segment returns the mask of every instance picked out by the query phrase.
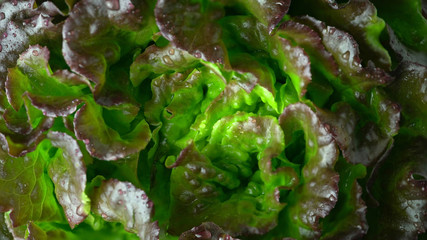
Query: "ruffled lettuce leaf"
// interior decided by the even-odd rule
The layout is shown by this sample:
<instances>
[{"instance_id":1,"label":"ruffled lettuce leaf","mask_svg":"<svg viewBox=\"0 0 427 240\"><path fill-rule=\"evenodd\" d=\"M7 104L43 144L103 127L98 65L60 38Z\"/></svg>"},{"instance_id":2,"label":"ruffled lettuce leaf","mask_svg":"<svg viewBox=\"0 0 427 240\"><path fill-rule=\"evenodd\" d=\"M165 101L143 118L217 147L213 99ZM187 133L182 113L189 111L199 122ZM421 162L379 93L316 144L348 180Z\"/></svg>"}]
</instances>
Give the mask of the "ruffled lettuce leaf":
<instances>
[{"instance_id":1,"label":"ruffled lettuce leaf","mask_svg":"<svg viewBox=\"0 0 427 240\"><path fill-rule=\"evenodd\" d=\"M133 128L122 134L108 125L104 119L103 115L107 110L95 103L93 99L89 98L86 98L85 104L76 112L74 120L74 131L77 139L82 140L91 156L104 160L116 160L138 152L146 147L151 138L151 132L147 123L144 119L140 119ZM123 111L125 113L116 113L120 116L125 117L125 119L132 118L131 116L126 116L129 112Z\"/></svg>"},{"instance_id":2,"label":"ruffled lettuce leaf","mask_svg":"<svg viewBox=\"0 0 427 240\"><path fill-rule=\"evenodd\" d=\"M130 71L130 78L134 86L137 86L148 77L152 74L162 74L170 72L182 72L185 70L196 66L199 61L194 57L185 51L179 49L170 45L161 48L154 45L150 45L152 46L147 47L143 53L138 56L132 64Z\"/></svg>"},{"instance_id":3,"label":"ruffled lettuce leaf","mask_svg":"<svg viewBox=\"0 0 427 240\"><path fill-rule=\"evenodd\" d=\"M36 45L30 47L24 52L20 56L17 62L17 67L9 69L8 77L5 86L7 96L10 103L17 111L21 108L26 96L31 101L31 105L42 111L44 115L49 117L66 116L76 111L78 105L81 101L81 98L84 94L84 90L87 86L83 79L79 82L77 76L64 70L53 73L49 65L49 49Z\"/></svg>"},{"instance_id":4,"label":"ruffled lettuce leaf","mask_svg":"<svg viewBox=\"0 0 427 240\"><path fill-rule=\"evenodd\" d=\"M209 105L221 92L224 87L224 81L210 70L204 67L201 71L195 70L188 75L179 73L168 75L163 75L153 80L151 86L153 94L152 99L145 104L145 114L149 123L153 125L157 125L162 124L161 132L166 137L168 142L174 145L178 145L177 141L189 133L190 128L198 115L205 110Z\"/></svg>"},{"instance_id":5,"label":"ruffled lettuce leaf","mask_svg":"<svg viewBox=\"0 0 427 240\"><path fill-rule=\"evenodd\" d=\"M410 131L412 134L417 135L427 136L427 114L425 110L427 107L427 99L426 95L427 87L427 67L417 63L403 62L397 70L397 74L396 79L386 90L391 99L396 101L402 109L402 127Z\"/></svg>"},{"instance_id":6,"label":"ruffled lettuce leaf","mask_svg":"<svg viewBox=\"0 0 427 240\"><path fill-rule=\"evenodd\" d=\"M94 215L89 215L88 219L72 230L65 224L62 222L30 222L26 225L20 227L14 228L8 223L10 220L6 215L6 225L14 236L10 239L19 240L29 239L38 240L48 239L51 240L77 240L85 238L95 239L99 238L117 240L136 240L140 238L137 235L126 231L123 226L123 225L117 222L107 222L102 219L102 217Z\"/></svg>"},{"instance_id":7,"label":"ruffled lettuce leaf","mask_svg":"<svg viewBox=\"0 0 427 240\"><path fill-rule=\"evenodd\" d=\"M44 117L41 111L33 107L29 99L24 96L24 105L17 111L10 105L4 92L0 90L0 113L2 114L2 118L0 118L0 140L2 144L2 148L9 153L9 155L17 157L23 156L27 153L32 151L36 148L38 143L43 140L46 136L44 132L51 127L53 123L53 119L48 117Z\"/></svg>"},{"instance_id":8,"label":"ruffled lettuce leaf","mask_svg":"<svg viewBox=\"0 0 427 240\"><path fill-rule=\"evenodd\" d=\"M298 46L292 46L290 41L283 38L278 38L278 42L275 42L276 46L272 52L274 58L276 58L281 66L283 71L288 74L291 79L296 90L301 97L305 94L307 86L311 81L312 77L311 73L310 60L304 49Z\"/></svg>"},{"instance_id":9,"label":"ruffled lettuce leaf","mask_svg":"<svg viewBox=\"0 0 427 240\"><path fill-rule=\"evenodd\" d=\"M173 233L181 231L202 223L207 217L232 235L249 235L265 233L276 225L279 211L285 206L280 202L279 189L292 189L298 182L298 177L293 168L287 167L272 169L271 164L271 159L280 154L284 147L283 143L284 139L282 131L275 118L271 117L258 117L254 115L245 113L237 113L237 114L222 118L215 124L209 143L202 150L198 150L195 144L191 144L183 150L175 161L171 159L165 163L172 168L171 181L171 218L169 231ZM192 216L183 221L183 216Z\"/></svg>"},{"instance_id":10,"label":"ruffled lettuce leaf","mask_svg":"<svg viewBox=\"0 0 427 240\"><path fill-rule=\"evenodd\" d=\"M321 119L327 124L343 154L346 160L354 164L361 163L366 166L371 166L381 158L389 149L393 141L393 136L397 134L399 127L400 108L395 104L384 98L384 96L374 92L371 101L374 105L375 109L379 110L377 113L378 123L364 119L353 109L347 104L342 102L335 104L332 108L333 112L328 112L323 110L319 110Z\"/></svg>"},{"instance_id":11,"label":"ruffled lettuce leaf","mask_svg":"<svg viewBox=\"0 0 427 240\"><path fill-rule=\"evenodd\" d=\"M411 62L417 63L419 64L427 62L427 51L417 51L407 46L401 41L398 38L392 28L388 25L387 26L387 33L388 37L387 42L390 48L389 50L393 60L394 68L399 64L406 61Z\"/></svg>"},{"instance_id":12,"label":"ruffled lettuce leaf","mask_svg":"<svg viewBox=\"0 0 427 240\"><path fill-rule=\"evenodd\" d=\"M11 156L17 157L24 156L28 153L35 150L37 146L46 136L45 131L51 127L53 123L53 118L45 118L40 121L36 127L32 129L28 134L19 134L10 130L6 125L2 118L0 121L1 126L0 141L3 149Z\"/></svg>"},{"instance_id":13,"label":"ruffled lettuce leaf","mask_svg":"<svg viewBox=\"0 0 427 240\"><path fill-rule=\"evenodd\" d=\"M249 11L253 15L263 24L267 26L269 35L273 33L273 31L283 18L288 11L290 6L291 2L290 0L270 0L266 1L260 0L252 0L248 1L242 0L237 0L235 1L245 6Z\"/></svg>"},{"instance_id":14,"label":"ruffled lettuce leaf","mask_svg":"<svg viewBox=\"0 0 427 240\"><path fill-rule=\"evenodd\" d=\"M2 132L5 133L12 132L17 134L21 134L25 135L30 133L34 127L35 129L42 119L47 119L43 116L41 111L33 107L29 99L25 96L21 99L23 104L17 111L9 103L7 99L7 94L2 92L0 97L2 98L1 102L2 108L1 110L5 127Z\"/></svg>"},{"instance_id":15,"label":"ruffled lettuce leaf","mask_svg":"<svg viewBox=\"0 0 427 240\"><path fill-rule=\"evenodd\" d=\"M158 239L159 233L159 229L156 222L151 222L151 217L154 211L152 203L144 191L136 188L131 183L125 182L121 182L115 179L111 179L103 182L99 188L95 188L92 198L92 208L95 213L101 216L104 220L114 222L120 222L125 226L126 230L135 233L142 240L146 239L151 240Z\"/></svg>"},{"instance_id":16,"label":"ruffled lettuce leaf","mask_svg":"<svg viewBox=\"0 0 427 240\"><path fill-rule=\"evenodd\" d=\"M361 61L358 42L356 42L353 36L335 27L327 25L323 22L308 16L297 18L297 21L310 27L317 32L322 39L322 42L325 47L332 55L339 67L339 84L335 84L339 88L343 88L338 85L344 85L348 88L349 87L356 92L365 92L376 86L382 86L392 81L391 76L384 70L373 65L368 64L367 66L363 66ZM356 97L360 99L360 95Z\"/></svg>"},{"instance_id":17,"label":"ruffled lettuce leaf","mask_svg":"<svg viewBox=\"0 0 427 240\"><path fill-rule=\"evenodd\" d=\"M338 200L336 205L329 215L325 219L321 221L322 227L322 235L320 239L345 239L349 240L354 239L360 239L365 236L369 228L366 217L367 207L362 197L362 189L357 180L366 177L366 169L362 164L354 165L347 163L345 159L340 158L335 166L336 171L338 172L340 176Z\"/></svg>"},{"instance_id":18,"label":"ruffled lettuce leaf","mask_svg":"<svg viewBox=\"0 0 427 240\"><path fill-rule=\"evenodd\" d=\"M232 55L230 59L231 65L234 71L238 73L235 75L241 74L240 78L234 77L238 80L237 83L250 94L253 90L258 91L262 91L266 94L272 95L268 98L274 99L276 94L276 90L274 85L276 80L274 73L272 69L266 65L260 62L254 57L246 53L238 53ZM268 103L274 108L275 103ZM258 88L264 89L262 90Z\"/></svg>"},{"instance_id":19,"label":"ruffled lettuce leaf","mask_svg":"<svg viewBox=\"0 0 427 240\"><path fill-rule=\"evenodd\" d=\"M4 144L11 156L22 156L35 149L38 143L45 138L46 134L44 132L52 126L53 122L53 117L66 116L74 112L77 108L82 99L88 84L87 80L67 70L63 70L52 73L49 63L49 49L37 45L29 47L25 52L23 52L17 62L17 66L8 70L8 76L5 85L7 100L6 102L2 93L3 122L4 126L1 131Z\"/></svg>"},{"instance_id":20,"label":"ruffled lettuce leaf","mask_svg":"<svg viewBox=\"0 0 427 240\"><path fill-rule=\"evenodd\" d=\"M123 93L122 91L128 89L129 78L126 73L123 77L122 68L127 69L120 65L121 57L126 56L124 63L129 65L128 60L129 54L133 54L135 47L143 47L149 42L156 27L154 24L154 17L150 10L152 9L151 2L147 1L141 1L133 2L129 0L121 0L119 1L80 1L73 8L63 27L62 32L63 41L62 50L66 63L70 66L71 70L84 76L96 84L94 91L94 96L98 103L107 106L111 106L126 103L132 103L132 100L128 100L128 92ZM116 68L109 69L115 64L119 64ZM118 96L120 101L116 104Z\"/></svg>"},{"instance_id":21,"label":"ruffled lettuce leaf","mask_svg":"<svg viewBox=\"0 0 427 240\"><path fill-rule=\"evenodd\" d=\"M224 11L221 4L213 1L196 1L186 0L182 1L174 0L157 0L155 11L156 21L162 35L176 47L186 51L198 58L215 63L223 64L227 66L228 62L227 50L224 45L222 38L222 30L220 26L217 22L224 15Z\"/></svg>"},{"instance_id":22,"label":"ruffled lettuce leaf","mask_svg":"<svg viewBox=\"0 0 427 240\"><path fill-rule=\"evenodd\" d=\"M377 16L377 12L375 7L369 0L351 0L344 3L336 3L339 1L313 0L305 0L303 1L293 2L292 14L299 15L303 15L307 14L320 20L325 22L329 25L345 31L351 34L353 38L357 41L360 47L361 55L365 65L371 60L378 68L389 69L391 65L391 60L387 51L380 42L380 35L385 27L385 22Z\"/></svg>"},{"instance_id":23,"label":"ruffled lettuce leaf","mask_svg":"<svg viewBox=\"0 0 427 240\"><path fill-rule=\"evenodd\" d=\"M235 80L226 85L224 89L219 96L214 99L208 106L204 114L198 117L195 122L193 128L197 130L196 140L199 140L207 138L212 130L212 128L216 122L220 119L225 116L231 115L239 111L250 112L254 111L256 107L256 104L259 99L255 92L251 92L251 94L249 94L242 88L239 85Z\"/></svg>"},{"instance_id":24,"label":"ruffled lettuce leaf","mask_svg":"<svg viewBox=\"0 0 427 240\"><path fill-rule=\"evenodd\" d=\"M277 34L291 41L295 42L301 47L309 54L313 67L324 67L327 72L336 76L338 75L338 67L331 52L327 50L323 44L321 36L315 31L313 29L306 25L293 20L288 20L283 23L278 30Z\"/></svg>"},{"instance_id":25,"label":"ruffled lettuce leaf","mask_svg":"<svg viewBox=\"0 0 427 240\"><path fill-rule=\"evenodd\" d=\"M52 146L58 149L52 158L49 168L49 175L55 186L55 190L56 196L63 209L68 222L72 228L81 223L88 215L90 208L90 204L89 199L85 193L86 183L86 169L83 160L83 155L77 142L77 141L67 134L59 132L49 132L47 136L51 142Z\"/></svg>"},{"instance_id":26,"label":"ruffled lettuce leaf","mask_svg":"<svg viewBox=\"0 0 427 240\"><path fill-rule=\"evenodd\" d=\"M427 175L426 166L427 157L426 148L426 139L421 137L415 138L399 135L396 140L395 145L387 158L378 165L374 170L373 176L370 181L369 190L379 204L368 208L368 218L369 230L366 239L418 239L418 235L426 231L426 210L427 202L426 179Z\"/></svg>"},{"instance_id":27,"label":"ruffled lettuce leaf","mask_svg":"<svg viewBox=\"0 0 427 240\"><path fill-rule=\"evenodd\" d=\"M319 224L320 218L325 218L329 214L336 204L338 197L338 190L339 174L333 169L339 153L332 135L314 112L306 105L302 103L297 103L287 106L279 119L280 125L285 133L286 143L290 144L294 132L301 130L304 132L305 152L303 159L304 164L301 169L301 183L294 191L290 192L286 200L288 203L282 216L286 218L287 223L285 228L290 236L299 239L310 239L320 237L321 231Z\"/></svg>"},{"instance_id":28,"label":"ruffled lettuce leaf","mask_svg":"<svg viewBox=\"0 0 427 240\"><path fill-rule=\"evenodd\" d=\"M24 0L22 1L2 1L0 7L0 32L1 36L0 41L0 86L3 87L6 80L7 69L15 66L18 58L21 53L26 50L29 45L38 43L39 44L44 44L49 43L50 45L57 46L60 41L60 26L56 25L52 23L54 17L62 14L59 9L49 2L44 2L37 8L35 8L35 0Z\"/></svg>"},{"instance_id":29,"label":"ruffled lettuce leaf","mask_svg":"<svg viewBox=\"0 0 427 240\"><path fill-rule=\"evenodd\" d=\"M353 0L345 3L319 0L287 1L162 0L156 1L113 0L101 1L82 0L24 1L8 0L0 4L0 86L0 141L2 149L0 156L0 192L0 206L7 228L3 235L17 239L179 239L217 239L238 237L256 239L359 239L367 233L365 200L370 207L368 239L425 237L424 200L425 175L421 163L412 165L413 155L424 157L419 146L424 140L407 141L397 132L424 137L424 53L416 52L423 47L422 31L400 28L406 24L392 23L389 34L383 39L393 56L393 66L400 66L390 73L390 58L379 41L385 23L376 16L376 9L368 0ZM383 17L393 13L395 6L409 6L418 13L407 17L414 26L421 26L418 2L396 3L388 10L376 0ZM1 178L10 173L16 177L1 186ZM401 187L398 192L389 184L398 178ZM39 190L27 193L25 181ZM407 151L406 161L395 160ZM378 224L382 218L387 219L387 227ZM2 67L8 78L1 80ZM339 146L342 156L336 165ZM395 138L396 146L387 159ZM415 48L411 37L420 42ZM399 130L400 108L403 116ZM156 205L156 213L147 195ZM402 60L417 63L398 63ZM26 192L20 195L13 190Z\"/></svg>"},{"instance_id":30,"label":"ruffled lettuce leaf","mask_svg":"<svg viewBox=\"0 0 427 240\"><path fill-rule=\"evenodd\" d=\"M242 44L250 48L254 51L258 50L267 53L270 57L276 61L283 75L288 75L290 78L296 90L301 97L305 94L306 88L311 80L311 73L310 60L303 48L294 45L289 41L276 34L273 36L269 36L267 28L263 23L258 22L256 18L249 16L232 16L232 17L223 18L222 23L229 32L230 35Z\"/></svg>"}]
</instances>

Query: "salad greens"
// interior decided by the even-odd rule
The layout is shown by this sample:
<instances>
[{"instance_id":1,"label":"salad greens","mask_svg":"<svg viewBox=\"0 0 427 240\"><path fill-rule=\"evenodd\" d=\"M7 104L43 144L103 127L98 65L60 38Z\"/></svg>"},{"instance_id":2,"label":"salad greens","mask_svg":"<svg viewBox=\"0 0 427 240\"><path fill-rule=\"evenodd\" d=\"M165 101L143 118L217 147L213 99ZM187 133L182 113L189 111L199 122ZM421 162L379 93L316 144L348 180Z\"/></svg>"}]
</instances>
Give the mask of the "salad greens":
<instances>
[{"instance_id":1,"label":"salad greens","mask_svg":"<svg viewBox=\"0 0 427 240\"><path fill-rule=\"evenodd\" d=\"M394 1L366 0L112 0L0 0L0 239L114 239L174 240L277 239L427 239L427 5L420 0Z\"/></svg>"}]
</instances>

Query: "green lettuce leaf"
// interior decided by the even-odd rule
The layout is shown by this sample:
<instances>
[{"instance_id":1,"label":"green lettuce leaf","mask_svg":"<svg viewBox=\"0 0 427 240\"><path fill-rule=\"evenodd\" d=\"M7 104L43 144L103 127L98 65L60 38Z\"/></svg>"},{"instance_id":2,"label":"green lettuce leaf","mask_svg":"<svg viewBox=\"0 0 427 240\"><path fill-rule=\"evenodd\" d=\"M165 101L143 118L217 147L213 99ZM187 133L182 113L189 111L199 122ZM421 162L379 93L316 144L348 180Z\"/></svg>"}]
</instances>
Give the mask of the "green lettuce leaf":
<instances>
[{"instance_id":1,"label":"green lettuce leaf","mask_svg":"<svg viewBox=\"0 0 427 240\"><path fill-rule=\"evenodd\" d=\"M125 134L121 134L117 131L107 125L103 117L103 108L95 103L93 99L87 98L85 104L76 112L74 120L74 131L77 138L78 139L83 141L88 152L94 157L105 160L116 160L140 151L146 147L151 138L151 132L146 121L142 119L135 126L135 127Z\"/></svg>"},{"instance_id":2,"label":"green lettuce leaf","mask_svg":"<svg viewBox=\"0 0 427 240\"><path fill-rule=\"evenodd\" d=\"M171 184L172 208L170 226L169 230L173 233L182 231L202 223L206 216L232 235L245 235L262 234L273 228L277 223L278 212L286 205L280 201L279 189L292 189L298 182L298 177L293 168L285 167L273 169L271 159L279 155L284 147L284 137L276 118L270 117L259 117L252 114L242 113L237 113L230 116L222 118L215 124L209 143L200 152L195 145L191 144L183 150L175 161L172 159L166 162L167 166L172 167ZM192 216L183 221L183 216Z\"/></svg>"},{"instance_id":3,"label":"green lettuce leaf","mask_svg":"<svg viewBox=\"0 0 427 240\"><path fill-rule=\"evenodd\" d=\"M42 111L44 115L49 117L66 116L76 111L78 105L84 93L83 91L87 86L82 79L80 84L74 80L77 76L64 70L53 74L48 62L50 52L46 47L36 46L30 46L25 52L23 52L17 62L17 67L10 69L5 86L6 91L10 104L18 111L21 107L24 101L25 97L28 97L32 105Z\"/></svg>"},{"instance_id":4,"label":"green lettuce leaf","mask_svg":"<svg viewBox=\"0 0 427 240\"><path fill-rule=\"evenodd\" d=\"M296 90L301 97L305 94L306 88L311 79L311 73L310 60L303 48L294 45L289 41L277 35L270 36L266 26L259 22L258 22L256 18L248 16L233 16L225 18L222 22L228 30L232 36L244 45L255 50L260 50L269 54L269 56L277 62L282 73L289 76Z\"/></svg>"},{"instance_id":5,"label":"green lettuce leaf","mask_svg":"<svg viewBox=\"0 0 427 240\"><path fill-rule=\"evenodd\" d=\"M0 212L11 211L10 216L14 228L25 224L29 221L50 220L62 220L61 210L55 199L53 191L54 187L46 171L48 162L44 148L49 148L49 142L45 141L38 145L36 150L28 154L24 157L15 158L8 155L4 150L0 150L0 191L3 193L0 197Z\"/></svg>"},{"instance_id":6,"label":"green lettuce leaf","mask_svg":"<svg viewBox=\"0 0 427 240\"><path fill-rule=\"evenodd\" d=\"M423 10L423 6L426 4L422 1L416 0L405 1L393 0L386 3L378 0L373 0L371 1L378 10L378 15L384 19L391 27L395 32L398 38L406 45L412 49L417 50L425 54L427 53L427 21L425 15L425 6ZM405 8L405 12L401 10Z\"/></svg>"},{"instance_id":7,"label":"green lettuce leaf","mask_svg":"<svg viewBox=\"0 0 427 240\"><path fill-rule=\"evenodd\" d=\"M191 55L184 51L176 48L170 45L162 48L158 47L154 45L150 45L152 46L147 47L145 51L136 58L131 67L130 72L130 78L134 86L137 86L148 77L153 73L156 74L162 74L170 72L182 72L185 70L196 66L199 61Z\"/></svg>"}]
</instances>

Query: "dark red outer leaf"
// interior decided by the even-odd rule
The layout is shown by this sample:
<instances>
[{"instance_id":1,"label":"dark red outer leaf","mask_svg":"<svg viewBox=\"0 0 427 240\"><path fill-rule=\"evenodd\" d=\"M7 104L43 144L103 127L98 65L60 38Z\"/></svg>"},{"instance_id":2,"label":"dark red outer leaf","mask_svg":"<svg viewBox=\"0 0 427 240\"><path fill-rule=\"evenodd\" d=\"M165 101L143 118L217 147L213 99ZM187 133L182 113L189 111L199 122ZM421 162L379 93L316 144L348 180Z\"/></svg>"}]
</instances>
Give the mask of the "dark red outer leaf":
<instances>
[{"instance_id":1,"label":"dark red outer leaf","mask_svg":"<svg viewBox=\"0 0 427 240\"><path fill-rule=\"evenodd\" d=\"M53 124L54 118L45 117L39 124L39 125L28 134L27 135L13 134L12 135L5 133L0 133L0 138L1 146L8 152L10 156L19 157L25 156L27 153L35 150L39 142L46 138L46 134L45 131L49 129Z\"/></svg>"},{"instance_id":2,"label":"dark red outer leaf","mask_svg":"<svg viewBox=\"0 0 427 240\"><path fill-rule=\"evenodd\" d=\"M377 201L378 205L368 205L368 223L370 226L368 233L365 239L383 239L398 240L403 239L414 240L418 239L420 234L425 233L427 224L427 153L426 149L427 143L427 139L421 137L411 138L400 134L396 139L394 147L388 156L380 163L376 165L369 180L367 188L374 196Z\"/></svg>"},{"instance_id":3,"label":"dark red outer leaf","mask_svg":"<svg viewBox=\"0 0 427 240\"><path fill-rule=\"evenodd\" d=\"M115 37L117 33L117 29L135 31L139 30L142 25L144 18L141 12L145 7L145 1L135 1L135 4L128 0L109 1L97 0L82 0L75 5L64 24L62 32L63 41L62 50L65 60L72 70L86 77L95 83L103 85L105 81L105 74L107 70L107 65L115 62L118 60L121 49L111 37Z\"/></svg>"},{"instance_id":4,"label":"dark red outer leaf","mask_svg":"<svg viewBox=\"0 0 427 240\"><path fill-rule=\"evenodd\" d=\"M17 134L21 134L26 135L30 133L32 129L32 127L29 121L28 116L21 116L24 118L16 118L20 115L14 110L15 109L9 108L4 111L4 112L2 116L7 127L7 128Z\"/></svg>"},{"instance_id":5,"label":"dark red outer leaf","mask_svg":"<svg viewBox=\"0 0 427 240\"><path fill-rule=\"evenodd\" d=\"M39 8L34 9L35 0L16 0L14 1L3 1L0 5L0 12L3 13L2 18L0 21L0 87L3 87L7 73L7 69L15 66L19 55L31 44L40 43L52 43L59 40L60 32L60 25L54 25L51 21L53 17L59 14L63 14L56 7L48 2L43 3Z\"/></svg>"},{"instance_id":6,"label":"dark red outer leaf","mask_svg":"<svg viewBox=\"0 0 427 240\"><path fill-rule=\"evenodd\" d=\"M307 25L316 31L322 39L322 42L326 49L328 51L332 54L339 67L339 71L341 71L340 77L344 84L353 86L360 91L366 91L375 86L386 85L392 81L392 77L387 72L380 68L370 65L363 67L361 63L358 44L350 34L331 26L328 26L323 22L309 16L305 16L296 19L296 21Z\"/></svg>"},{"instance_id":7,"label":"dark red outer leaf","mask_svg":"<svg viewBox=\"0 0 427 240\"><path fill-rule=\"evenodd\" d=\"M392 141L391 135L385 134L377 125L370 123L364 124L366 125L358 129L357 125L361 120L357 113L347 104L343 103L336 106L337 108L335 112L328 112L318 108L319 115L323 122L327 124L336 142L340 148L346 160L354 164L360 163L366 166L371 166L381 158L387 151L390 148ZM389 113L391 113L389 106L384 103L382 107L389 109ZM394 122L394 127L398 126L398 122ZM399 111L397 111L397 116L399 116Z\"/></svg>"},{"instance_id":8,"label":"dark red outer leaf","mask_svg":"<svg viewBox=\"0 0 427 240\"><path fill-rule=\"evenodd\" d=\"M293 6L295 10L294 15L301 15L306 14L325 22L329 25L345 31L352 35L360 45L362 58L365 64L372 62L377 66L384 69L389 70L391 63L390 57L388 53L381 45L379 38L380 32L385 22L380 18L377 17L377 12L375 6L368 0L350 0L339 3L335 0L301 0L299 1L295 1ZM311 6L308 8L305 6Z\"/></svg>"},{"instance_id":9,"label":"dark red outer leaf","mask_svg":"<svg viewBox=\"0 0 427 240\"><path fill-rule=\"evenodd\" d=\"M66 98L62 98L49 96L38 96L27 92L24 96L27 96L30 100L33 106L43 111L44 116L52 117L67 116L75 112L78 106L82 101L81 99L77 99L73 97Z\"/></svg>"},{"instance_id":10,"label":"dark red outer leaf","mask_svg":"<svg viewBox=\"0 0 427 240\"><path fill-rule=\"evenodd\" d=\"M268 27L268 32L271 36L273 34L274 30L286 14L288 11L292 0L240 0L240 3L244 4L253 15L257 17L260 22ZM227 0L223 1L227 4Z\"/></svg>"},{"instance_id":11,"label":"dark red outer leaf","mask_svg":"<svg viewBox=\"0 0 427 240\"><path fill-rule=\"evenodd\" d=\"M273 34L272 33L274 29L280 22L286 14L288 12L291 2L291 0L277 0L273 1L273 6L269 5L267 10L266 12L266 16L268 20L268 28L269 34ZM260 1L261 3L265 1Z\"/></svg>"},{"instance_id":12,"label":"dark red outer leaf","mask_svg":"<svg viewBox=\"0 0 427 240\"><path fill-rule=\"evenodd\" d=\"M299 130L303 130L305 135L306 149L305 165L302 169L304 183L293 192L296 202L287 207L291 218L301 222L305 227L304 231L299 232L305 238L309 238L315 236L320 236L321 230L319 226L319 219L327 216L334 207L338 198L338 188L339 176L334 169L335 162L337 161L339 152L332 136L327 127L322 123L317 115L306 105L302 103L296 103L286 107L279 118L280 125L284 131L286 138L286 142L290 142L293 132Z\"/></svg>"},{"instance_id":13,"label":"dark red outer leaf","mask_svg":"<svg viewBox=\"0 0 427 240\"><path fill-rule=\"evenodd\" d=\"M185 50L197 58L216 63L225 64L225 66L229 66L227 52L221 38L222 34L221 28L215 21L219 20L224 15L223 10L218 7L213 6L206 7L207 10L202 10L201 3L193 3L189 0L159 0L154 11L158 27L163 36L174 44L178 48Z\"/></svg>"},{"instance_id":14,"label":"dark red outer leaf","mask_svg":"<svg viewBox=\"0 0 427 240\"><path fill-rule=\"evenodd\" d=\"M278 34L290 38L296 42L298 46L303 47L306 52L312 57L316 58L316 60L322 63L325 67L330 72L336 76L338 75L338 67L331 53L326 50L318 33L311 28L304 24L294 21L290 20L283 23L278 30Z\"/></svg>"},{"instance_id":15,"label":"dark red outer leaf","mask_svg":"<svg viewBox=\"0 0 427 240\"><path fill-rule=\"evenodd\" d=\"M72 229L77 225L84 221L89 212L90 204L85 193L84 193L86 186L86 168L83 159L83 155L77 142L74 138L62 132L50 131L47 136L54 147L61 149L62 154L56 158L50 163L48 171L51 178L55 186L55 193L58 200L64 210L65 215L69 224Z\"/></svg>"}]
</instances>

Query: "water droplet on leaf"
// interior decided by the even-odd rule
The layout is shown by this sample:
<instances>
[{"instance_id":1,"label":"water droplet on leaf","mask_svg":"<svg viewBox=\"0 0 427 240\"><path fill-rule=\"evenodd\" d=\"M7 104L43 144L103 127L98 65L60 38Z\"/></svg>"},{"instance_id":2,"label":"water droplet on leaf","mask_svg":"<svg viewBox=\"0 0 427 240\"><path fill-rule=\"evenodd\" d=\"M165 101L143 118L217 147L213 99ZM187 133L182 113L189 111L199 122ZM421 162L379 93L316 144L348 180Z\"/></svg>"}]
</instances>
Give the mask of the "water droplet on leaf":
<instances>
[{"instance_id":1,"label":"water droplet on leaf","mask_svg":"<svg viewBox=\"0 0 427 240\"><path fill-rule=\"evenodd\" d=\"M84 206L83 204L82 204L78 206L76 210L76 214L80 216L84 216L85 215Z\"/></svg>"},{"instance_id":2,"label":"water droplet on leaf","mask_svg":"<svg viewBox=\"0 0 427 240\"><path fill-rule=\"evenodd\" d=\"M346 51L343 55L342 53L342 57L344 60L348 60L350 56L350 52L348 51Z\"/></svg>"},{"instance_id":3,"label":"water droplet on leaf","mask_svg":"<svg viewBox=\"0 0 427 240\"><path fill-rule=\"evenodd\" d=\"M120 4L119 0L107 0L105 1L107 8L109 8L111 10L119 10L120 8Z\"/></svg>"}]
</instances>

